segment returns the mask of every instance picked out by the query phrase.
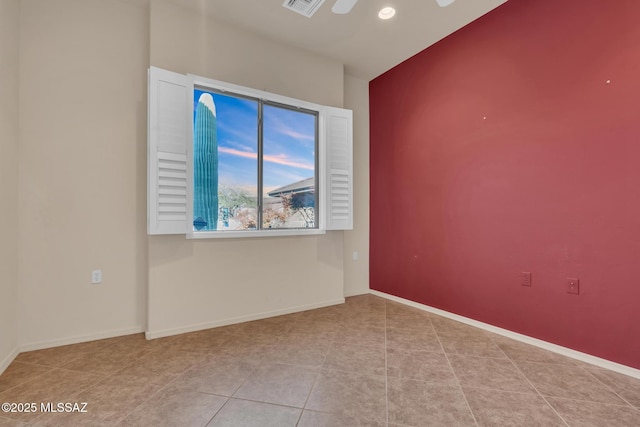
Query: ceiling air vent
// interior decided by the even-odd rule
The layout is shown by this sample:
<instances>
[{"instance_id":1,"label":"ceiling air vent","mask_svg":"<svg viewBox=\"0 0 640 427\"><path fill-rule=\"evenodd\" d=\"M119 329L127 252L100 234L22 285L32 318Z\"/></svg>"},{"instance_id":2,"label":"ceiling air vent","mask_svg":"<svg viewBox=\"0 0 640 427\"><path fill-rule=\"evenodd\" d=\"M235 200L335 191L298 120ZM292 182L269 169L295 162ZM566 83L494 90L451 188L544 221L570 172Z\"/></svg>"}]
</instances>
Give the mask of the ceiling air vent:
<instances>
[{"instance_id":1,"label":"ceiling air vent","mask_svg":"<svg viewBox=\"0 0 640 427\"><path fill-rule=\"evenodd\" d=\"M325 1L326 0L284 0L283 7L303 15L309 18L316 12Z\"/></svg>"}]
</instances>

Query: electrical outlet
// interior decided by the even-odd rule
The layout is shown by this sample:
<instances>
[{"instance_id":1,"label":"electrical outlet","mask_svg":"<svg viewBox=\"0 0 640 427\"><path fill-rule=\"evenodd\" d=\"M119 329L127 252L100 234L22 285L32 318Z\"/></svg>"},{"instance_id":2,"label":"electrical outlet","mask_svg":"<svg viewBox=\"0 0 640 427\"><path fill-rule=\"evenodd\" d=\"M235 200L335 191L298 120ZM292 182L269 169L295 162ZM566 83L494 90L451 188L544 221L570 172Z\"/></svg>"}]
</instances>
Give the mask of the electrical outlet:
<instances>
[{"instance_id":1,"label":"electrical outlet","mask_svg":"<svg viewBox=\"0 0 640 427\"><path fill-rule=\"evenodd\" d=\"M91 283L94 284L98 284L102 283L102 270L98 269L99 270L93 270L91 276Z\"/></svg>"},{"instance_id":2,"label":"electrical outlet","mask_svg":"<svg viewBox=\"0 0 640 427\"><path fill-rule=\"evenodd\" d=\"M524 286L530 287L531 285L531 273L529 272L522 272L521 281L521 285Z\"/></svg>"},{"instance_id":3,"label":"electrical outlet","mask_svg":"<svg viewBox=\"0 0 640 427\"><path fill-rule=\"evenodd\" d=\"M353 261L357 261L359 259L359 255L357 251L354 251L352 255L352 257Z\"/></svg>"},{"instance_id":4,"label":"electrical outlet","mask_svg":"<svg viewBox=\"0 0 640 427\"><path fill-rule=\"evenodd\" d=\"M575 278L567 278L567 292L571 294L580 294L579 289L580 291L579 284L579 279Z\"/></svg>"}]
</instances>

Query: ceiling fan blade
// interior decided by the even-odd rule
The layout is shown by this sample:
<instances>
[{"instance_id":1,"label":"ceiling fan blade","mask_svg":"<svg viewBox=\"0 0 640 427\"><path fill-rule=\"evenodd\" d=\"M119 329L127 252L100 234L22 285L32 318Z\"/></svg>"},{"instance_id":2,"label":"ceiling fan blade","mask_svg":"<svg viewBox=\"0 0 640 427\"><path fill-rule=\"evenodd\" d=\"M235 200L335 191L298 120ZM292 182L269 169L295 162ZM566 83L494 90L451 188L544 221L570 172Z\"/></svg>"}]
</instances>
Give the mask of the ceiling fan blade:
<instances>
[{"instance_id":1,"label":"ceiling fan blade","mask_svg":"<svg viewBox=\"0 0 640 427\"><path fill-rule=\"evenodd\" d=\"M337 14L346 14L350 12L353 7L354 7L358 0L337 0L333 6L332 11Z\"/></svg>"},{"instance_id":2,"label":"ceiling fan blade","mask_svg":"<svg viewBox=\"0 0 640 427\"><path fill-rule=\"evenodd\" d=\"M452 4L455 0L436 0L439 6L442 7L446 7Z\"/></svg>"}]
</instances>

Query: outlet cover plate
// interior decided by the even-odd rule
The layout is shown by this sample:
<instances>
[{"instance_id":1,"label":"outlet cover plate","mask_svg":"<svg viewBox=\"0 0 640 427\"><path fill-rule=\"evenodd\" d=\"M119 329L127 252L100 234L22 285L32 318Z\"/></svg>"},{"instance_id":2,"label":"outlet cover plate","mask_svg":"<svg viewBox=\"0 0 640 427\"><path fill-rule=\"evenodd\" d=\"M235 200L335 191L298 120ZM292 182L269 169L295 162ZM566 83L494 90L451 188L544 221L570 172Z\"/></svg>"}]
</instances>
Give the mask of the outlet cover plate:
<instances>
[{"instance_id":1,"label":"outlet cover plate","mask_svg":"<svg viewBox=\"0 0 640 427\"><path fill-rule=\"evenodd\" d=\"M580 292L579 279L575 278L567 278L567 292L571 294L576 294L577 296Z\"/></svg>"},{"instance_id":2,"label":"outlet cover plate","mask_svg":"<svg viewBox=\"0 0 640 427\"><path fill-rule=\"evenodd\" d=\"M91 276L91 280L92 284L101 284L102 282L102 270L93 270Z\"/></svg>"},{"instance_id":3,"label":"outlet cover plate","mask_svg":"<svg viewBox=\"0 0 640 427\"><path fill-rule=\"evenodd\" d=\"M521 277L521 285L524 286L531 287L531 272L522 272Z\"/></svg>"}]
</instances>

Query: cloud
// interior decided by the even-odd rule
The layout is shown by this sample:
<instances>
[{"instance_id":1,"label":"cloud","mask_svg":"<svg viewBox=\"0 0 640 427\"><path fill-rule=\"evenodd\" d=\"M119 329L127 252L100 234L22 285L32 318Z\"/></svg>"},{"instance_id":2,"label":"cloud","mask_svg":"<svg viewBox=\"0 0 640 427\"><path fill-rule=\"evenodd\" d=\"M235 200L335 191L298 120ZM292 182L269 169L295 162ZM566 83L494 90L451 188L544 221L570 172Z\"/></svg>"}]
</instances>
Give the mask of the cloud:
<instances>
[{"instance_id":1,"label":"cloud","mask_svg":"<svg viewBox=\"0 0 640 427\"><path fill-rule=\"evenodd\" d=\"M298 174L293 172L289 169L275 168L269 168L265 173L264 182L265 186L269 184L273 184L277 188L283 186L282 182L291 183L303 180L309 178L308 173Z\"/></svg>"},{"instance_id":2,"label":"cloud","mask_svg":"<svg viewBox=\"0 0 640 427\"><path fill-rule=\"evenodd\" d=\"M285 125L282 126L282 127L276 130L279 133L296 139L301 140L315 141L315 135L304 133L298 132L290 128L289 128Z\"/></svg>"},{"instance_id":3,"label":"cloud","mask_svg":"<svg viewBox=\"0 0 640 427\"><path fill-rule=\"evenodd\" d=\"M256 159L257 159L257 153L248 151L243 151L232 148L222 147L219 146L218 149L219 152L245 158Z\"/></svg>"},{"instance_id":4,"label":"cloud","mask_svg":"<svg viewBox=\"0 0 640 427\"><path fill-rule=\"evenodd\" d=\"M269 162L308 170L315 170L315 164L304 163L289 159L285 154L281 154L279 155L264 155L262 160Z\"/></svg>"},{"instance_id":5,"label":"cloud","mask_svg":"<svg viewBox=\"0 0 640 427\"><path fill-rule=\"evenodd\" d=\"M282 110L276 107L268 108L265 107L265 127L268 131L293 138L298 140L315 142L315 128L313 124L315 120L314 116L309 115L309 119L313 118L314 121L301 120L303 117L308 115L294 111ZM288 123L296 123L301 130L297 130Z\"/></svg>"},{"instance_id":6,"label":"cloud","mask_svg":"<svg viewBox=\"0 0 640 427\"><path fill-rule=\"evenodd\" d=\"M224 120L220 120L217 124L217 128L220 137L222 133L227 139L230 137L234 137L239 140L251 144L255 144L257 140L257 127L242 128L238 129L235 125L227 125Z\"/></svg>"},{"instance_id":7,"label":"cloud","mask_svg":"<svg viewBox=\"0 0 640 427\"><path fill-rule=\"evenodd\" d=\"M255 144L254 147L253 147L239 143L235 141L231 141L230 140L226 141L229 146L234 147L242 151L247 152L253 152L255 149Z\"/></svg>"},{"instance_id":8,"label":"cloud","mask_svg":"<svg viewBox=\"0 0 640 427\"><path fill-rule=\"evenodd\" d=\"M263 161L307 170L315 170L315 164L305 163L294 159L290 159L286 154L279 154L277 155L263 155ZM224 147L218 147L219 152L240 157L253 159L257 159L257 153L238 150L236 149Z\"/></svg>"}]
</instances>

